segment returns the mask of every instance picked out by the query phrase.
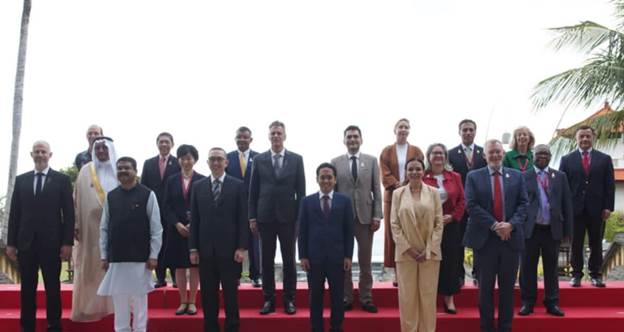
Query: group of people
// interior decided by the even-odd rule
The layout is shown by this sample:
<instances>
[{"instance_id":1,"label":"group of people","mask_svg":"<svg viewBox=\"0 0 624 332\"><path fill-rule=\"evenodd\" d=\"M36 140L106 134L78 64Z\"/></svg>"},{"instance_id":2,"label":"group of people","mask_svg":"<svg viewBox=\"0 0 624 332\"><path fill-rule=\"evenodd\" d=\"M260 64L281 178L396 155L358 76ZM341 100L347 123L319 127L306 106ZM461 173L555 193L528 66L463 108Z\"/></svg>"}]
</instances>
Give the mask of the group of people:
<instances>
[{"instance_id":1,"label":"group of people","mask_svg":"<svg viewBox=\"0 0 624 332\"><path fill-rule=\"evenodd\" d=\"M181 299L175 315L196 314L195 298L200 287L205 331L218 331L219 287L223 290L226 332L239 330L238 287L244 258L249 256L251 284L262 289L264 301L259 314L268 315L276 310L274 260L278 238L283 262L283 310L288 315L296 314L296 245L301 267L307 274L310 297L310 322L313 331L324 331L322 312L325 281L329 283L331 302L330 331L341 331L345 311L353 309L355 303L351 270L354 241L358 243L359 284L357 301L362 310L373 313L378 310L373 300L371 261L373 236L384 219L384 267L396 269L394 284L398 288L401 331L436 331L436 294L443 295L444 313L455 314L458 310L453 299L465 282L464 245L474 250L473 280L478 287L481 331L510 331L513 315L513 289L519 266L523 316L531 314L536 301L538 260L541 254L544 270L546 311L557 316L565 315L559 306L557 263L560 241L572 238L572 286L580 287L583 274L583 240L587 231L591 252L589 267L591 282L595 287L605 287L600 272L602 261L601 244L605 223L615 203L612 158L592 147L595 134L591 127L581 125L576 132L578 149L562 158L559 172L549 166L551 155L548 145L537 145L528 127L516 129L507 154L499 140L488 140L483 147L474 144L477 123L467 119L459 122L460 145L448 150L441 142L430 145L425 152L408 143L410 121L402 118L393 127L397 142L384 148L379 159L359 151L363 141L361 129L352 125L343 130L346 152L316 167L317 192L306 197L303 157L285 148L286 126L277 120L269 125L270 150L259 154L251 149L252 131L242 126L236 132L237 150L228 153L217 146L208 151L209 176L203 176L193 169L200 155L193 145L180 145L173 157L174 137L166 132L157 135L158 156L145 161L139 184L136 161L130 157L117 158L113 141L97 125L88 128L89 149L77 155L75 165L80 169L73 195L69 178L49 168L50 145L42 140L34 143L31 153L36 169L17 177L11 204L7 256L19 261L21 277L21 324L24 331L35 330L37 270L41 269L46 287L48 331L60 331L60 261L73 255L75 266L72 321L95 321L114 312L115 331L146 331L147 322L147 292L164 285L168 267ZM497 327L494 321L494 282L499 281L499 315Z\"/></svg>"}]
</instances>

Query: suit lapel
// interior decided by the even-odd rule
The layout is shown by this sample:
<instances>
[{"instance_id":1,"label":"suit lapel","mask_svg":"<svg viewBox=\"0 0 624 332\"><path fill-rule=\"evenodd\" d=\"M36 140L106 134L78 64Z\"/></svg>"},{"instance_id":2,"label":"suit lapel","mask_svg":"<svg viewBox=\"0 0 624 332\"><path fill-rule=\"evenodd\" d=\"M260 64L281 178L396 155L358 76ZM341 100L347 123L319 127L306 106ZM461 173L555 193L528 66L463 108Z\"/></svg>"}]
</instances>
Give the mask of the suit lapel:
<instances>
[{"instance_id":1,"label":"suit lapel","mask_svg":"<svg viewBox=\"0 0 624 332\"><path fill-rule=\"evenodd\" d=\"M313 209L318 216L319 216L320 220L322 220L324 219L324 215L322 210L321 207L321 198L320 193L318 193L313 197L315 197L315 201L312 203L314 204Z\"/></svg>"},{"instance_id":2,"label":"suit lapel","mask_svg":"<svg viewBox=\"0 0 624 332\"><path fill-rule=\"evenodd\" d=\"M34 181L35 177L34 173L36 172L32 171L34 172L29 172L25 178L24 184L23 185L25 186L25 190L27 190L29 194L28 195L33 201L35 197L34 192Z\"/></svg>"}]
</instances>

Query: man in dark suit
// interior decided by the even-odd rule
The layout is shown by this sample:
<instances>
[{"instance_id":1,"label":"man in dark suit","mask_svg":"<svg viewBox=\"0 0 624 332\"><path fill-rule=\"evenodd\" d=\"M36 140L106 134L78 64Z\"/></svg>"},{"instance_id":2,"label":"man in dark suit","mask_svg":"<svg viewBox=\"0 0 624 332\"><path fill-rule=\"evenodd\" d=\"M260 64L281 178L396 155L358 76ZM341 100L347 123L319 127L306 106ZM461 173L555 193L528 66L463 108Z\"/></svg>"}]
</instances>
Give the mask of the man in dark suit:
<instances>
[{"instance_id":1,"label":"man in dark suit","mask_svg":"<svg viewBox=\"0 0 624 332\"><path fill-rule=\"evenodd\" d=\"M253 140L251 131L248 127L242 126L237 130L235 139L238 149L227 154L228 164L226 168L226 173L243 181L246 195L248 191L251 177L253 160L258 153L250 149L250 144ZM253 287L261 287L260 246L260 240L258 234L250 234L248 246L249 268L249 274Z\"/></svg>"},{"instance_id":2,"label":"man in dark suit","mask_svg":"<svg viewBox=\"0 0 624 332\"><path fill-rule=\"evenodd\" d=\"M373 302L372 291L373 283L371 261L374 232L379 229L382 216L382 198L380 188L380 173L376 157L359 152L362 141L362 135L359 127L351 125L344 130L344 143L348 149L347 153L336 157L331 162L336 168L336 183L335 190L348 196L353 201L354 215L354 232L358 245L358 262L360 271L359 278L359 301L362 309L368 312L375 313L379 310ZM344 304L345 310L351 310L353 306L353 285L351 269L345 273L344 286Z\"/></svg>"},{"instance_id":3,"label":"man in dark suit","mask_svg":"<svg viewBox=\"0 0 624 332\"><path fill-rule=\"evenodd\" d=\"M88 129L86 135L87 140L89 145L88 144L88 149L84 151L77 154L74 161L74 165L79 172L83 165L87 164L88 162L92 161L92 156L93 144L96 138L103 136L103 130L100 126L96 125L91 125Z\"/></svg>"},{"instance_id":4,"label":"man in dark suit","mask_svg":"<svg viewBox=\"0 0 624 332\"><path fill-rule=\"evenodd\" d=\"M524 225L525 247L521 260L520 284L521 288L522 306L518 315L525 316L531 314L537 297L537 269L539 258L541 253L543 263L545 291L544 304L548 313L557 316L565 316L559 306L558 263L560 240L570 238L573 219L573 210L571 196L566 174L548 167L551 157L550 147L542 144L534 147L534 168L530 169L524 174L526 182L529 204L527 212L527 219Z\"/></svg>"},{"instance_id":5,"label":"man in dark suit","mask_svg":"<svg viewBox=\"0 0 624 332\"><path fill-rule=\"evenodd\" d=\"M170 152L174 145L173 136L167 132L162 132L157 137L156 143L160 154L147 160L144 163L141 176L141 184L152 190L156 195L159 207L161 210L161 215L165 215L163 201L164 197L166 180L172 175L180 172L180 167L177 158L170 154ZM165 246L163 245L158 257L158 265L155 270L157 279L155 286L157 288L166 286L166 271L167 267L164 263L164 251ZM163 229L163 244L167 244L167 227L166 218L162 218L161 222ZM170 269L172 280L175 288L175 271Z\"/></svg>"},{"instance_id":6,"label":"man in dark suit","mask_svg":"<svg viewBox=\"0 0 624 332\"><path fill-rule=\"evenodd\" d=\"M570 282L573 287L580 287L583 274L584 257L583 252L585 235L587 231L591 253L589 258L588 267L592 285L596 287L605 287L602 277L601 269L603 260L602 251L602 242L604 234L605 222L609 217L614 208L615 187L613 163L610 156L593 148L593 141L595 137L594 129L586 124L578 128L575 135L578 149L562 157L560 164L560 170L566 173L572 194L574 210L574 219L572 235L572 255L571 260L572 270L572 278Z\"/></svg>"},{"instance_id":7,"label":"man in dark suit","mask_svg":"<svg viewBox=\"0 0 624 332\"><path fill-rule=\"evenodd\" d=\"M298 247L301 266L307 273L310 296L310 319L313 332L324 332L323 315L323 296L326 278L329 285L331 305L330 332L341 332L344 318L343 296L344 290L344 277L345 271L350 271L352 261L354 237L354 220L351 200L348 196L334 191L337 172L335 167L328 163L323 163L317 168L316 173L320 191L303 199L299 213L298 222L300 226Z\"/></svg>"},{"instance_id":8,"label":"man in dark suit","mask_svg":"<svg viewBox=\"0 0 624 332\"><path fill-rule=\"evenodd\" d=\"M262 276L264 303L260 313L267 314L275 311L275 295L274 262L276 246L276 240L279 238L283 267L284 295L283 293L284 309L287 314L293 314L297 311L295 305L296 279L295 256L296 222L299 205L305 194L305 178L303 160L301 156L285 149L283 143L286 138L285 125L281 122L275 121L269 125L269 137L271 144L271 149L256 156L253 163L249 194L249 219L250 227L253 233L259 232L261 241L262 253Z\"/></svg>"},{"instance_id":9,"label":"man in dark suit","mask_svg":"<svg viewBox=\"0 0 624 332\"><path fill-rule=\"evenodd\" d=\"M475 260L479 267L478 275L480 323L481 332L506 332L511 331L513 315L513 290L518 268L520 253L524 248L524 226L528 201L524 177L519 171L501 166L504 152L500 141L494 139L486 141L485 148L487 167L469 172L466 181L465 197L469 216L464 241L465 245L473 249ZM498 330L494 326L494 285L497 280L499 289Z\"/></svg>"},{"instance_id":10,"label":"man in dark suit","mask_svg":"<svg viewBox=\"0 0 624 332\"><path fill-rule=\"evenodd\" d=\"M225 168L228 163L225 150L218 148L212 148L209 153L208 163L211 171L210 177L199 181L193 186L191 198L191 222L189 238L190 259L192 264L199 264L202 302L204 317L204 332L219 332L218 316L219 308L219 284L223 289L224 304L226 316L225 327L225 332L235 332L239 330L239 314L237 294L239 278L248 240L247 202L243 182L225 173Z\"/></svg>"},{"instance_id":11,"label":"man in dark suit","mask_svg":"<svg viewBox=\"0 0 624 332\"><path fill-rule=\"evenodd\" d=\"M449 162L455 172L459 173L462 179L462 183L465 188L466 177L469 171L485 167L487 164L483 154L483 148L475 144L474 141L476 134L477 125L473 120L465 119L459 122L459 133L462 143L456 147L448 150L448 154ZM460 284L464 285L465 270L464 267L464 246L459 246L460 254ZM468 212L466 208L461 221L461 237L464 237L468 216ZM473 260L473 267L472 274L473 282L475 285L477 280L476 273L477 267Z\"/></svg>"},{"instance_id":12,"label":"man in dark suit","mask_svg":"<svg viewBox=\"0 0 624 332\"><path fill-rule=\"evenodd\" d=\"M48 323L47 331L61 331L61 299L60 282L61 260L66 260L70 257L73 244L74 220L74 209L71 184L69 177L53 170L49 166L49 159L52 155L49 144L44 141L38 141L33 144L31 154L36 170L19 175L16 179L11 202L6 253L10 260L18 261L21 278L20 293L20 321L23 332L34 332L36 328L36 293L39 269L41 269L46 292L46 315Z\"/></svg>"}]
</instances>

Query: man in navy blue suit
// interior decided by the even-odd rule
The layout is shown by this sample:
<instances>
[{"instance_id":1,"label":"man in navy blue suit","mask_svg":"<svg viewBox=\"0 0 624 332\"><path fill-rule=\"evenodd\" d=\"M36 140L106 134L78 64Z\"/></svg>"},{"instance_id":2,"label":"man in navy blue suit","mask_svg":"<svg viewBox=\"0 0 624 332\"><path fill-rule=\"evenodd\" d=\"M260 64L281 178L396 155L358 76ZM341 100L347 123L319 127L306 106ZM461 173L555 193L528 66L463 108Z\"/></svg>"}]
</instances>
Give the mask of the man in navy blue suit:
<instances>
[{"instance_id":1,"label":"man in navy blue suit","mask_svg":"<svg viewBox=\"0 0 624 332\"><path fill-rule=\"evenodd\" d=\"M571 194L567 180L566 174L548 167L551 157L550 149L547 145L541 144L534 147L534 167L524 174L526 182L529 204L524 230L526 240L521 262L520 280L522 303L519 315L524 316L531 314L537 297L537 272L538 262L541 254L543 264L545 293L544 304L548 313L557 316L565 316L559 305L558 262L560 241L570 238L573 216Z\"/></svg>"},{"instance_id":2,"label":"man in navy blue suit","mask_svg":"<svg viewBox=\"0 0 624 332\"><path fill-rule=\"evenodd\" d=\"M484 332L506 332L511 331L513 315L513 290L518 268L520 253L524 248L524 234L523 230L528 202L524 177L519 171L501 166L504 153L501 141L493 139L486 142L485 151L487 167L469 172L466 180L465 197L469 217L464 238L464 244L473 249L475 260L479 267L478 275L479 293L480 328ZM499 288L498 329L494 327L494 286L497 279Z\"/></svg>"},{"instance_id":3,"label":"man in navy blue suit","mask_svg":"<svg viewBox=\"0 0 624 332\"><path fill-rule=\"evenodd\" d=\"M246 195L249 189L253 159L258 153L250 149L250 144L253 140L251 131L248 127L242 126L236 132L235 140L238 149L227 154L228 166L227 164L226 173L243 181ZM258 234L252 234L250 230L248 247L249 267L249 274L253 287L261 287L260 250L260 242Z\"/></svg>"},{"instance_id":4,"label":"man in navy blue suit","mask_svg":"<svg viewBox=\"0 0 624 332\"><path fill-rule=\"evenodd\" d=\"M476 122L470 119L465 119L459 122L458 128L461 139L461 144L448 150L448 155L449 163L455 172L459 173L462 179L462 183L465 187L466 178L469 171L485 167L487 164L483 155L483 148L474 143L477 130L477 126ZM459 248L460 266L460 284L463 285L465 277L464 260L465 247L461 244ZM464 237L468 216L468 211L466 210L461 221L461 237ZM473 268L471 273L473 282L476 286L477 280L476 273L478 268L473 261Z\"/></svg>"},{"instance_id":5,"label":"man in navy blue suit","mask_svg":"<svg viewBox=\"0 0 624 332\"><path fill-rule=\"evenodd\" d=\"M337 332L342 331L342 324L344 317L343 297L344 293L344 274L351 269L353 251L354 235L353 210L350 197L334 191L337 171L333 164L323 163L317 168L316 173L320 191L303 199L299 212L298 222L300 226L298 241L299 257L302 267L307 273L310 296L310 318L313 332L324 332L323 319L323 297L325 281L327 279L330 291L331 305L330 332Z\"/></svg>"},{"instance_id":6,"label":"man in navy blue suit","mask_svg":"<svg viewBox=\"0 0 624 332\"><path fill-rule=\"evenodd\" d=\"M570 282L573 287L580 287L583 274L584 257L583 252L585 234L587 231L591 251L588 264L588 268L592 285L596 287L605 287L602 277L601 268L603 260L602 251L602 241L604 234L604 225L614 208L615 187L613 163L610 156L593 148L593 141L595 137L594 129L586 124L578 128L575 135L578 149L562 157L559 169L567 174L569 186L572 193L574 210L574 218L572 235L572 255L571 260L572 270L572 278Z\"/></svg>"}]
</instances>

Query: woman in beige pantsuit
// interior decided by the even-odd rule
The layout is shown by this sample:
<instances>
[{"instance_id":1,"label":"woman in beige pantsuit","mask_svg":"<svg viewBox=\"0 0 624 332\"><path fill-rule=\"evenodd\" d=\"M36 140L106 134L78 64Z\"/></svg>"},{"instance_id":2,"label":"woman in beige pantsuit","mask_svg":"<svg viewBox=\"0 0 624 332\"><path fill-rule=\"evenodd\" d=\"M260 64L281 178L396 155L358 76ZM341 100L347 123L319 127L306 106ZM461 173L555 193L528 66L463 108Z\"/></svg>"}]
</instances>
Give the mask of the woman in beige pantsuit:
<instances>
[{"instance_id":1,"label":"woman in beige pantsuit","mask_svg":"<svg viewBox=\"0 0 624 332\"><path fill-rule=\"evenodd\" d=\"M406 178L408 184L395 190L392 197L391 224L392 235L396 244L395 255L397 277L399 286L398 290L401 326L401 332L434 332L436 327L436 303L439 269L441 257L441 242L443 231L443 221L441 201L437 189L422 183L425 167L423 160L413 159L406 162Z\"/></svg>"}]
</instances>

